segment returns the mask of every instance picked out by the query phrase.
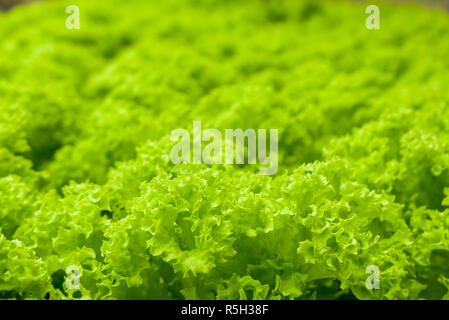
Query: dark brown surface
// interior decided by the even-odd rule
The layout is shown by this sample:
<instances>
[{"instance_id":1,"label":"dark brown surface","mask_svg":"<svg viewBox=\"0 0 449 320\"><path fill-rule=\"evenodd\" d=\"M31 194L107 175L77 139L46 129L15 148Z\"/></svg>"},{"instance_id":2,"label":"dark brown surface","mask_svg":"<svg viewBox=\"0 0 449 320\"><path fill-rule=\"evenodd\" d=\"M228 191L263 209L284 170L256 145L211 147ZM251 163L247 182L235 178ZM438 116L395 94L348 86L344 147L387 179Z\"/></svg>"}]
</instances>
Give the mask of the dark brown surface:
<instances>
[{"instance_id":1,"label":"dark brown surface","mask_svg":"<svg viewBox=\"0 0 449 320\"><path fill-rule=\"evenodd\" d=\"M20 4L24 4L28 2L32 2L29 0L0 0L0 9L1 11L5 11L11 8L16 5Z\"/></svg>"}]
</instances>

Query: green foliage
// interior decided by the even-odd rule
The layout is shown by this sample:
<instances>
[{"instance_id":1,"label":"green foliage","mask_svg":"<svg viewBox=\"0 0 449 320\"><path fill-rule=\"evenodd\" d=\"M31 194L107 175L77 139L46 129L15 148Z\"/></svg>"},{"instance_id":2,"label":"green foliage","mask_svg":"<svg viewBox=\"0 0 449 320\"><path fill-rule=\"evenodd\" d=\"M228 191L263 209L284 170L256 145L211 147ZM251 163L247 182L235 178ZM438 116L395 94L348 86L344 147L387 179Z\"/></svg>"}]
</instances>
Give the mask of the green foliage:
<instances>
[{"instance_id":1,"label":"green foliage","mask_svg":"<svg viewBox=\"0 0 449 320\"><path fill-rule=\"evenodd\" d=\"M449 299L449 59L449 42L441 40L449 33L449 19L443 13L405 6L381 5L381 31L366 30L364 6L332 1L212 1L80 0L81 29L65 29L65 2L50 2L15 8L0 16L0 299ZM204 128L279 128L279 170L275 176L263 176L251 165L173 165L169 160L171 131L176 128L191 129L193 120L201 120ZM368 290L365 284L369 265L380 267L380 290ZM80 268L80 288L67 288L68 266Z\"/></svg>"}]
</instances>

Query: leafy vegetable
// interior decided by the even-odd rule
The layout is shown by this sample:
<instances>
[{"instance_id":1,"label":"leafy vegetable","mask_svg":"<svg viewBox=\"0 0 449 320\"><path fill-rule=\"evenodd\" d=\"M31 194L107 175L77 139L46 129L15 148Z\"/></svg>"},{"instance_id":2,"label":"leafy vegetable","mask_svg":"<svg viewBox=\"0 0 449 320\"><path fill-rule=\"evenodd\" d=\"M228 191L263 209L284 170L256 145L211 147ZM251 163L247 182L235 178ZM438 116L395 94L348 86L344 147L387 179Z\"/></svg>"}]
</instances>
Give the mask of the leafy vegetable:
<instances>
[{"instance_id":1,"label":"leafy vegetable","mask_svg":"<svg viewBox=\"0 0 449 320\"><path fill-rule=\"evenodd\" d=\"M160 1L79 0L81 29L65 29L65 1L16 7L0 17L0 299L447 299L449 295L449 76L449 43L441 40L449 31L449 19L444 13L407 6L381 5L381 31L366 30L364 7L345 2L319 1L222 1L218 0ZM172 129L190 129L194 119L209 128L279 128L279 170L275 176L260 176L255 165L174 165L169 161ZM377 266L380 272L380 289L368 289L366 267ZM79 285L75 288L66 285L71 277L68 267L78 268Z\"/></svg>"}]
</instances>

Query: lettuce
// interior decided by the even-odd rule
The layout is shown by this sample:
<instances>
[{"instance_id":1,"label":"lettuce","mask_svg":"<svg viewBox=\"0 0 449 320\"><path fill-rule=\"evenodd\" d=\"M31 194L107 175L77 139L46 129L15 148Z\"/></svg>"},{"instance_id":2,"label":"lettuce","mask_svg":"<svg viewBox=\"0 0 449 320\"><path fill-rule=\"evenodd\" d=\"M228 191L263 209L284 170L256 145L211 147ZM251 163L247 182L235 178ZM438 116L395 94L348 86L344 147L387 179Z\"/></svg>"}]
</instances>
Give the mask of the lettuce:
<instances>
[{"instance_id":1,"label":"lettuce","mask_svg":"<svg viewBox=\"0 0 449 320\"><path fill-rule=\"evenodd\" d=\"M65 1L18 7L0 15L0 299L447 299L449 294L449 181L448 44L440 39L449 32L449 20L444 13L407 6L381 5L382 30L372 32L363 27L364 7L344 2L320 1L223 1L219 0L155 1L80 0L81 29L68 31L64 26ZM178 127L191 130L192 122L199 120L206 128L279 129L279 170L275 176L259 175L258 165L173 165L170 161L170 132ZM380 288L376 291L366 287L368 266L377 266L380 272ZM79 286L70 286L71 268L78 269Z\"/></svg>"}]
</instances>

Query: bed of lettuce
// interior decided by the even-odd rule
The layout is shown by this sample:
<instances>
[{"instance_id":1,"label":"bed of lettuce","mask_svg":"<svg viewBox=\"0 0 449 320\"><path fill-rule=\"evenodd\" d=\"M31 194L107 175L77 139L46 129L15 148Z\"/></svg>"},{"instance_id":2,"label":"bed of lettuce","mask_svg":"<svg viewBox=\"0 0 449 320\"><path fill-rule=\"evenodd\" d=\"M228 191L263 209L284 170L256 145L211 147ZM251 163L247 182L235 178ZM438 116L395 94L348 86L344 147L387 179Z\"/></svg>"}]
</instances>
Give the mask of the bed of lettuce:
<instances>
[{"instance_id":1,"label":"bed of lettuce","mask_svg":"<svg viewBox=\"0 0 449 320\"><path fill-rule=\"evenodd\" d=\"M381 29L373 32L365 28L365 5L339 1L173 0L58 1L20 6L0 15L0 299L449 299L449 17L443 12L410 6L381 5ZM256 165L173 165L169 160L172 129L191 128L193 120L201 120L205 128L279 128L279 170L275 176L260 176ZM69 31L65 26L67 4L79 5L81 29ZM366 268L372 264L380 269L380 289L370 291L366 286ZM79 289L66 287L67 266L80 268Z\"/></svg>"}]
</instances>

